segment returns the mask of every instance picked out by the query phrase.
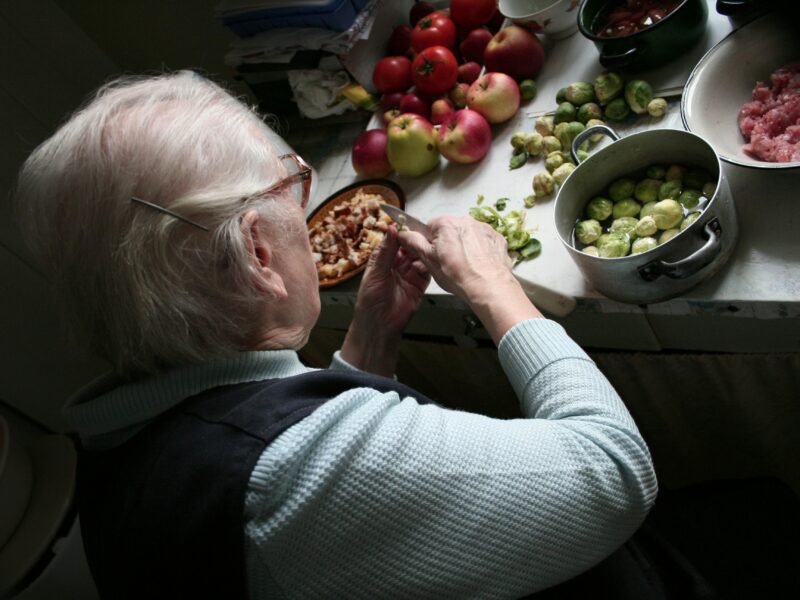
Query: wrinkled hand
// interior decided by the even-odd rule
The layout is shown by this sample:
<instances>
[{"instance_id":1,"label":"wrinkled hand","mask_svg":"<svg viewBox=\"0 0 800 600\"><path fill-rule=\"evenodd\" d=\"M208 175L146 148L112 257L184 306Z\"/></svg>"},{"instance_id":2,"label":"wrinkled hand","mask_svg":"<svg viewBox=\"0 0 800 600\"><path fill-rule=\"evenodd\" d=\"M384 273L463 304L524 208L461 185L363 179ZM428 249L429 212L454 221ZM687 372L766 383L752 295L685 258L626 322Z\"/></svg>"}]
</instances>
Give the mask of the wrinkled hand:
<instances>
[{"instance_id":1,"label":"wrinkled hand","mask_svg":"<svg viewBox=\"0 0 800 600\"><path fill-rule=\"evenodd\" d=\"M442 217L431 220L428 224L433 234L430 242L421 234L413 232L402 232L399 238L402 246L416 253L442 288L468 301L477 293L493 286L514 281L511 271L511 260L508 255L506 239L490 226L467 216L461 217Z\"/></svg>"},{"instance_id":2,"label":"wrinkled hand","mask_svg":"<svg viewBox=\"0 0 800 600\"><path fill-rule=\"evenodd\" d=\"M466 217L441 217L427 222L433 234L430 241L417 232L403 232L398 236L401 246L416 254L442 288L466 301L497 344L508 330L523 320L543 317L532 304L513 275L506 240L489 225Z\"/></svg>"},{"instance_id":3,"label":"wrinkled hand","mask_svg":"<svg viewBox=\"0 0 800 600\"><path fill-rule=\"evenodd\" d=\"M400 335L410 319L419 307L431 278L424 265L413 252L400 247L396 230L393 225L387 233L381 246L371 254L367 268L361 282L357 299L354 318L366 319L389 335Z\"/></svg>"},{"instance_id":4,"label":"wrinkled hand","mask_svg":"<svg viewBox=\"0 0 800 600\"><path fill-rule=\"evenodd\" d=\"M360 369L385 376L393 375L398 354L401 335L408 322L419 307L430 280L429 272L413 251L399 247L397 230L391 226L383 242L371 255L359 289L354 315L341 350L341 357L350 364Z\"/></svg>"}]
</instances>

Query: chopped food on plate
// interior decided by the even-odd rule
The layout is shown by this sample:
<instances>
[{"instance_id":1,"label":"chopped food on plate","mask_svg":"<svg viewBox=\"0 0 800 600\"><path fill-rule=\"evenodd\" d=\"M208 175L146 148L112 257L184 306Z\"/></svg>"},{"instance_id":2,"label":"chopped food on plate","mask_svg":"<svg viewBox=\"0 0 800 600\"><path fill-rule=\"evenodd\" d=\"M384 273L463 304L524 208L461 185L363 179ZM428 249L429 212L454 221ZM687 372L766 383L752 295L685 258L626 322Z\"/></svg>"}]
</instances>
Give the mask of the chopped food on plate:
<instances>
[{"instance_id":1,"label":"chopped food on plate","mask_svg":"<svg viewBox=\"0 0 800 600\"><path fill-rule=\"evenodd\" d=\"M739 112L738 121L740 130L746 141L743 150L749 155L768 162L793 162L800 161L800 62L794 62L778 69L770 76L770 83L758 81L753 91L753 100L744 104Z\"/></svg>"},{"instance_id":2,"label":"chopped food on plate","mask_svg":"<svg viewBox=\"0 0 800 600\"><path fill-rule=\"evenodd\" d=\"M334 205L332 209L324 218L309 229L309 237L320 280L337 279L365 264L370 254L382 241L392 219L380 208L379 203L387 201L379 194L369 194L360 189L350 198Z\"/></svg>"}]
</instances>

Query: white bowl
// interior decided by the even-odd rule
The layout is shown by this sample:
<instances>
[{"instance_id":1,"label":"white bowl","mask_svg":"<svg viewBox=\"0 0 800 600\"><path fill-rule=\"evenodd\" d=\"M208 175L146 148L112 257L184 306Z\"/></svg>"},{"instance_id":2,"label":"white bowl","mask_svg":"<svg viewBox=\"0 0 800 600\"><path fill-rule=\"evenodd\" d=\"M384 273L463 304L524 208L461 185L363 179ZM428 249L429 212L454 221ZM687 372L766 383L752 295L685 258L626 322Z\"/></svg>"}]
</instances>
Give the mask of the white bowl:
<instances>
[{"instance_id":1,"label":"white bowl","mask_svg":"<svg viewBox=\"0 0 800 600\"><path fill-rule=\"evenodd\" d=\"M752 91L758 81L769 81L770 74L780 67L800 59L800 37L793 22L772 13L751 22L730 34L705 54L690 75L683 92L681 107L683 122L687 129L708 141L723 161L740 166L768 170L784 170L800 169L800 162L780 163L762 161L748 155L743 151L744 139L738 127L738 114L743 104L752 100Z\"/></svg>"},{"instance_id":2,"label":"white bowl","mask_svg":"<svg viewBox=\"0 0 800 600\"><path fill-rule=\"evenodd\" d=\"M499 0L499 9L501 13L517 25L524 27L535 33L541 32L554 39L563 39L578 31L577 18L580 0Z\"/></svg>"},{"instance_id":3,"label":"white bowl","mask_svg":"<svg viewBox=\"0 0 800 600\"><path fill-rule=\"evenodd\" d=\"M33 473L31 461L27 451L12 438L10 429L5 419L0 415L0 549L11 538L20 522L28 506L33 482Z\"/></svg>"}]
</instances>

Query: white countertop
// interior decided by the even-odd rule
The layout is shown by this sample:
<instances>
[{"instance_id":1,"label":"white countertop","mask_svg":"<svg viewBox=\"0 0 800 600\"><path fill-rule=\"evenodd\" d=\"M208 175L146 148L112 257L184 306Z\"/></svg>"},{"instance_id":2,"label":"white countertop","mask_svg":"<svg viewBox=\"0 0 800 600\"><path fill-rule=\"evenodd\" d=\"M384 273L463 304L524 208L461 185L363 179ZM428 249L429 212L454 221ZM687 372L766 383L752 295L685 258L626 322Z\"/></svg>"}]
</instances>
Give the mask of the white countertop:
<instances>
[{"instance_id":1,"label":"white countertop","mask_svg":"<svg viewBox=\"0 0 800 600\"><path fill-rule=\"evenodd\" d=\"M594 290L584 279L557 236L553 221L554 195L538 200L535 207L527 210L527 225L537 227L536 237L543 243L541 255L514 268L523 285L547 289L577 301L577 311L608 314L684 316L720 315L764 319L788 319L795 326L800 315L800 204L797 191L800 175L765 173L723 163L738 213L740 231L735 253L721 271L709 280L676 299L644 307L611 301ZM443 159L437 169L419 178L391 177L406 191L406 210L423 220L446 214L465 214L481 193L489 204L501 197L511 198L508 209L522 209L522 199L532 193L532 177L544 169L541 159L514 170L507 169L511 154L510 137L517 130L532 131L532 114L555 109L556 90L574 81L591 80L602 70L594 44L577 33L564 40L547 44L547 62L537 78L538 94L534 100L523 105L512 121L493 127L493 145L488 155L476 165L457 165ZM732 30L728 19L715 12L713 0L709 0L709 19L706 37L676 62L642 75L657 91L684 84L694 66L704 53ZM319 178L312 205L316 205L334 191L357 180L350 162L351 137L331 146L324 160L313 162ZM667 115L661 119L641 117L634 125L619 129L622 134L643 128L681 128L679 98L672 98ZM352 303L358 281L323 292L323 303ZM449 308L460 303L433 283L428 291L430 303ZM640 347L661 347L658 343L642 343ZM686 343L685 348L705 347L701 344ZM376 116L368 127L377 126Z\"/></svg>"}]
</instances>

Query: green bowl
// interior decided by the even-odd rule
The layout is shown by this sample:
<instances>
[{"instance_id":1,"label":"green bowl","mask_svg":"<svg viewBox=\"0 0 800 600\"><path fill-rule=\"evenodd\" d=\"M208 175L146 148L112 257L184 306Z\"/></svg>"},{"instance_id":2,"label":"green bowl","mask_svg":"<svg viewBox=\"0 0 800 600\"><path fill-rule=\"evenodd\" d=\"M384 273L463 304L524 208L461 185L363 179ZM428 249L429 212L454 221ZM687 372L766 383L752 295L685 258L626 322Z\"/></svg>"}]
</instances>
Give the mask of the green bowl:
<instances>
[{"instance_id":1,"label":"green bowl","mask_svg":"<svg viewBox=\"0 0 800 600\"><path fill-rule=\"evenodd\" d=\"M599 61L608 70L618 70L641 71L661 65L681 55L693 45L705 32L708 15L706 0L685 0L672 12L657 23L638 32L622 37L602 37L595 34L597 17L610 2L606 0L585 0L581 7L578 17L578 27L583 36L593 41L600 52Z\"/></svg>"}]
</instances>

